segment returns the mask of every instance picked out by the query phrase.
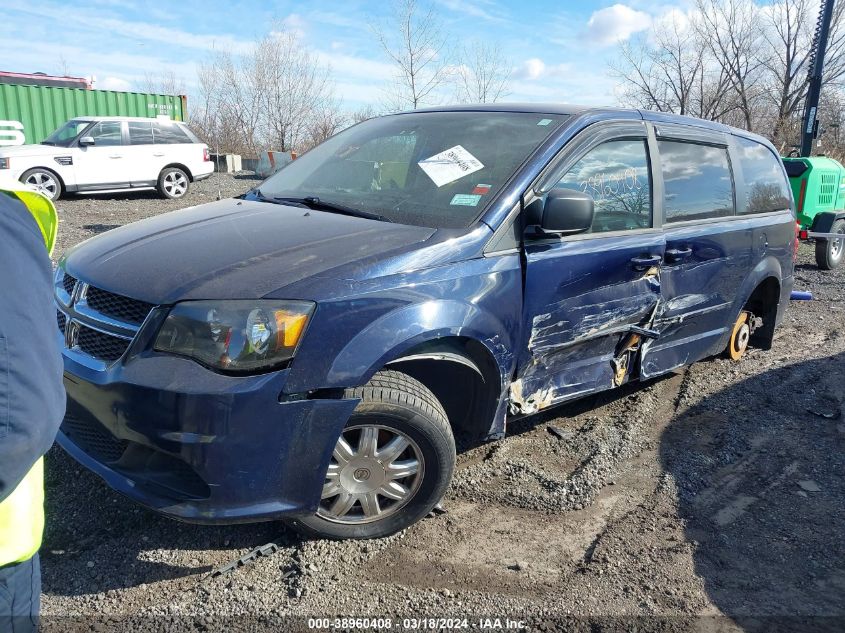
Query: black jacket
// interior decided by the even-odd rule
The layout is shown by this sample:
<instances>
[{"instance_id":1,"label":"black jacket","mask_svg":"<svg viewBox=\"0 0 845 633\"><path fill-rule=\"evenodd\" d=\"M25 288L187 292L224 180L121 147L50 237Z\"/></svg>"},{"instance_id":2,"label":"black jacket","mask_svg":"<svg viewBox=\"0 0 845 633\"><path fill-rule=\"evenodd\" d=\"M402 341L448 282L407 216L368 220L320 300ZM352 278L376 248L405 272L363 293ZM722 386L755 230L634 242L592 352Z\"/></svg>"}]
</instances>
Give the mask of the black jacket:
<instances>
[{"instance_id":1,"label":"black jacket","mask_svg":"<svg viewBox=\"0 0 845 633\"><path fill-rule=\"evenodd\" d=\"M16 198L0 192L0 501L4 500L17 486L34 464L51 447L65 411L65 393L62 381L62 358L57 333L56 312L52 297L52 267L40 229L26 207Z\"/></svg>"}]
</instances>

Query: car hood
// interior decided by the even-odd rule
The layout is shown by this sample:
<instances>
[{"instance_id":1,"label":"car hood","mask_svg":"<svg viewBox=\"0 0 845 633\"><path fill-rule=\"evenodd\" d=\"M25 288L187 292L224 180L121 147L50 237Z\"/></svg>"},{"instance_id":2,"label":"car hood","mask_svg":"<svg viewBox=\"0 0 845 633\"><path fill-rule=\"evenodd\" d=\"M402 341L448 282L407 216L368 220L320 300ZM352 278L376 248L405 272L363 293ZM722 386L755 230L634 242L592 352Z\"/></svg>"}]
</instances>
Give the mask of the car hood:
<instances>
[{"instance_id":1,"label":"car hood","mask_svg":"<svg viewBox=\"0 0 845 633\"><path fill-rule=\"evenodd\" d=\"M114 229L80 244L67 252L60 263L70 274L94 286L119 294L156 304L167 304L186 299L243 299L260 298L291 284L314 276L333 277L334 270L350 276L349 264L360 262L354 269L363 275L369 262L426 240L434 233L434 229L396 224L269 203L229 199L165 214Z\"/></svg>"},{"instance_id":2,"label":"car hood","mask_svg":"<svg viewBox=\"0 0 845 633\"><path fill-rule=\"evenodd\" d=\"M53 146L47 145L35 144L33 145L5 146L0 148L0 156L6 157L21 156L37 156L41 155L52 156L70 153L70 148Z\"/></svg>"}]
</instances>

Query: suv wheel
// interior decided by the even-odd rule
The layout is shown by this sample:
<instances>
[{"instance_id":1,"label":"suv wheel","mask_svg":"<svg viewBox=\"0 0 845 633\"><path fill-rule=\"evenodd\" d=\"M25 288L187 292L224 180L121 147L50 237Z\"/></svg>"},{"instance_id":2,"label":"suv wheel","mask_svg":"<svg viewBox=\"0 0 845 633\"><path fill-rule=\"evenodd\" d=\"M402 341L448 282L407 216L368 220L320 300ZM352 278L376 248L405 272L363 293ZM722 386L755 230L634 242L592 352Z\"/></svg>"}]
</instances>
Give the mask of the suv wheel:
<instances>
[{"instance_id":1,"label":"suv wheel","mask_svg":"<svg viewBox=\"0 0 845 633\"><path fill-rule=\"evenodd\" d=\"M845 250L845 235L841 239L823 239L817 240L815 245L817 265L822 269L827 270L831 270L836 268L841 264ZM835 221L832 226L830 232L839 234L845 234L845 224L845 220L840 219Z\"/></svg>"},{"instance_id":2,"label":"suv wheel","mask_svg":"<svg viewBox=\"0 0 845 633\"><path fill-rule=\"evenodd\" d=\"M427 515L443 496L450 481L455 466L455 445L449 422L440 403L428 388L408 375L395 371L381 371L366 386L345 391L345 397L361 399L337 441L326 475L318 511L314 516L289 520L290 525L307 536L336 539L385 537L404 529Z\"/></svg>"},{"instance_id":3,"label":"suv wheel","mask_svg":"<svg viewBox=\"0 0 845 633\"><path fill-rule=\"evenodd\" d=\"M53 201L57 200L62 195L62 187L61 182L57 175L48 169L42 168L35 168L27 171L21 176L20 181L25 184L30 186Z\"/></svg>"},{"instance_id":4,"label":"suv wheel","mask_svg":"<svg viewBox=\"0 0 845 633\"><path fill-rule=\"evenodd\" d=\"M187 194L190 186L190 180L187 174L180 168L171 167L163 169L158 180L158 189L161 195L170 199L178 199Z\"/></svg>"}]
</instances>

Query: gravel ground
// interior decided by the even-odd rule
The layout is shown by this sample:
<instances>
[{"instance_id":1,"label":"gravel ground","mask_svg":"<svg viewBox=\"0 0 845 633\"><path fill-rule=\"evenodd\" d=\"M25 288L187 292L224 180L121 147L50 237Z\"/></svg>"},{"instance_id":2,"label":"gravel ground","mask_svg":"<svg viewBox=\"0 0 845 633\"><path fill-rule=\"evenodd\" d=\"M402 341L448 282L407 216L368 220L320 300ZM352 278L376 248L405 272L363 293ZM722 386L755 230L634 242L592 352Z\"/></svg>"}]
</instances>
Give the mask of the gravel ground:
<instances>
[{"instance_id":1,"label":"gravel ground","mask_svg":"<svg viewBox=\"0 0 845 633\"><path fill-rule=\"evenodd\" d=\"M307 621L290 617L465 617L478 628L483 617L510 618L533 630L794 630L808 626L807 616L827 616L812 621L815 631L845 628L845 479L845 381L845 269L823 273L815 268L810 247L802 245L795 288L813 291L813 302L793 302L772 351L751 350L740 364L713 357L671 376L582 401L512 423L506 440L464 450L442 513L392 538L366 542L305 541L274 523L203 528L174 522L133 505L54 447L48 458L47 489L48 526L42 552L45 630L173 629L212 630L307 628ZM119 224L180 207L233 195L254 185L250 178L217 176L195 186L184 202L163 201L150 194L78 198L61 201L60 249ZM267 542L276 542L279 550L229 574L213 577L211 570Z\"/></svg>"}]
</instances>

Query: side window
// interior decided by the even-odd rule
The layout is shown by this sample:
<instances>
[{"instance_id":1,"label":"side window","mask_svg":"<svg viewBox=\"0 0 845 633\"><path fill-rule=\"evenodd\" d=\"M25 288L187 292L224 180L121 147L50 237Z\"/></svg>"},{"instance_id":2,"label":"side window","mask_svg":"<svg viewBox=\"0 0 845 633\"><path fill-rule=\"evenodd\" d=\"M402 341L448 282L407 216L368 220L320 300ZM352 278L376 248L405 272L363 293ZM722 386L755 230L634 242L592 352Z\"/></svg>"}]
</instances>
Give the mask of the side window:
<instances>
[{"instance_id":1,"label":"side window","mask_svg":"<svg viewBox=\"0 0 845 633\"><path fill-rule=\"evenodd\" d=\"M100 121L85 135L93 138L97 147L104 146L111 146L122 145L121 126L121 122L117 121Z\"/></svg>"},{"instance_id":2,"label":"side window","mask_svg":"<svg viewBox=\"0 0 845 633\"><path fill-rule=\"evenodd\" d=\"M152 122L128 122L129 141L130 145L144 145L153 144Z\"/></svg>"},{"instance_id":3,"label":"side window","mask_svg":"<svg viewBox=\"0 0 845 633\"><path fill-rule=\"evenodd\" d=\"M790 191L789 184L785 177L779 160L766 146L751 140L739 137L735 137L742 174L746 187L746 199L740 202L738 212L742 214L751 214L782 210L790 208Z\"/></svg>"},{"instance_id":4,"label":"side window","mask_svg":"<svg viewBox=\"0 0 845 633\"><path fill-rule=\"evenodd\" d=\"M595 215L590 233L647 228L652 227L652 211L651 188L647 147L644 139L631 139L609 141L596 146L575 163L554 187L579 190L591 196L595 204Z\"/></svg>"},{"instance_id":5,"label":"side window","mask_svg":"<svg viewBox=\"0 0 845 633\"><path fill-rule=\"evenodd\" d=\"M664 186L664 199L665 219L667 223L723 217L734 215L734 190L731 170L726 148L679 141L658 141L658 149L660 153Z\"/></svg>"},{"instance_id":6,"label":"side window","mask_svg":"<svg viewBox=\"0 0 845 633\"><path fill-rule=\"evenodd\" d=\"M162 123L156 122L152 124L153 130L154 143L159 144L176 144L191 143L192 141L179 126L173 123Z\"/></svg>"}]
</instances>

